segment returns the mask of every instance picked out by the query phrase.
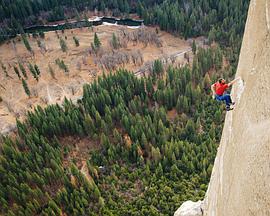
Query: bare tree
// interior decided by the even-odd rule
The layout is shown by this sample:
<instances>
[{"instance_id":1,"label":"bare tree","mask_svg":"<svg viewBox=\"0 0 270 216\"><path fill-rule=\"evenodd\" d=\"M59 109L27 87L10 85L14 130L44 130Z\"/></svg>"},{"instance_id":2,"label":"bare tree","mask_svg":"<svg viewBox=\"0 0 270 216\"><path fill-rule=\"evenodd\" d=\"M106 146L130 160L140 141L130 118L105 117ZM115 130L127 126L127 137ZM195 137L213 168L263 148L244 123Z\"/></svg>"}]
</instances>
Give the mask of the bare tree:
<instances>
[{"instance_id":1,"label":"bare tree","mask_svg":"<svg viewBox=\"0 0 270 216\"><path fill-rule=\"evenodd\" d=\"M15 40L12 40L12 44L11 42L12 46L13 51L17 54L17 49Z\"/></svg>"},{"instance_id":2,"label":"bare tree","mask_svg":"<svg viewBox=\"0 0 270 216\"><path fill-rule=\"evenodd\" d=\"M44 41L37 40L38 47L39 47L42 54L43 56L47 51L47 49Z\"/></svg>"},{"instance_id":3,"label":"bare tree","mask_svg":"<svg viewBox=\"0 0 270 216\"><path fill-rule=\"evenodd\" d=\"M54 70L53 69L51 65L49 63L48 65L48 69L50 76L54 79L56 79Z\"/></svg>"},{"instance_id":4,"label":"bare tree","mask_svg":"<svg viewBox=\"0 0 270 216\"><path fill-rule=\"evenodd\" d=\"M76 65L77 70L80 71L81 69L81 62L79 60Z\"/></svg>"},{"instance_id":5,"label":"bare tree","mask_svg":"<svg viewBox=\"0 0 270 216\"><path fill-rule=\"evenodd\" d=\"M188 53L184 53L184 57L187 61L189 64L190 58Z\"/></svg>"},{"instance_id":6,"label":"bare tree","mask_svg":"<svg viewBox=\"0 0 270 216\"><path fill-rule=\"evenodd\" d=\"M141 65L143 62L143 57L142 53L138 50L134 50L132 51L114 52L102 55L102 57L100 58L94 58L94 60L95 64L100 66L103 69L109 70L113 70L117 69L117 67L126 65L127 64L131 62L135 65Z\"/></svg>"},{"instance_id":7,"label":"bare tree","mask_svg":"<svg viewBox=\"0 0 270 216\"><path fill-rule=\"evenodd\" d=\"M85 65L87 65L87 55L84 55L82 58L82 63Z\"/></svg>"},{"instance_id":8,"label":"bare tree","mask_svg":"<svg viewBox=\"0 0 270 216\"><path fill-rule=\"evenodd\" d=\"M155 31L147 29L148 28L142 27L144 28L140 28L132 32L128 32L124 29L120 29L120 34L121 40L119 41L127 40L127 42L132 42L134 46L138 44L136 43L142 43L145 45L143 46L148 46L149 44L153 44L157 46L157 47L161 47L162 46L162 42L159 37L157 33Z\"/></svg>"},{"instance_id":9,"label":"bare tree","mask_svg":"<svg viewBox=\"0 0 270 216\"><path fill-rule=\"evenodd\" d=\"M177 56L175 55L171 55L170 59L173 65L174 64L175 64Z\"/></svg>"},{"instance_id":10,"label":"bare tree","mask_svg":"<svg viewBox=\"0 0 270 216\"><path fill-rule=\"evenodd\" d=\"M40 96L38 95L38 91L37 87L32 87L31 90L31 95L35 97L36 97Z\"/></svg>"}]
</instances>

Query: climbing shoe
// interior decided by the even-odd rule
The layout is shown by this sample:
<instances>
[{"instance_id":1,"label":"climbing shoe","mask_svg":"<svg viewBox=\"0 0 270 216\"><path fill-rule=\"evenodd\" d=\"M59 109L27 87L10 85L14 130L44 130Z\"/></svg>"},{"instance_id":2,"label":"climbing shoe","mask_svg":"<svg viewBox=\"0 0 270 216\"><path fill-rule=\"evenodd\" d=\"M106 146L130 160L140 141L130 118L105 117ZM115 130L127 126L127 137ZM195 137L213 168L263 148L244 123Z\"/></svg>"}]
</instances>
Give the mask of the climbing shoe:
<instances>
[{"instance_id":1,"label":"climbing shoe","mask_svg":"<svg viewBox=\"0 0 270 216\"><path fill-rule=\"evenodd\" d=\"M230 111L234 109L230 107L226 107L226 111Z\"/></svg>"}]
</instances>

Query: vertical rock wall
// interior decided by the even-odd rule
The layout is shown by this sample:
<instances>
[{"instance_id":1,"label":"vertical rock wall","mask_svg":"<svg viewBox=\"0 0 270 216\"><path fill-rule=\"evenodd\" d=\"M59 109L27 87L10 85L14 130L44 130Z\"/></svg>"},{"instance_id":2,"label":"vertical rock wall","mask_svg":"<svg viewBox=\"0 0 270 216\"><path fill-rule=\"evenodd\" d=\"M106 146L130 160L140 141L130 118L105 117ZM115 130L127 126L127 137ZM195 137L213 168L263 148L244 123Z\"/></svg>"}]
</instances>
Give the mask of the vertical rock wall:
<instances>
[{"instance_id":1,"label":"vertical rock wall","mask_svg":"<svg viewBox=\"0 0 270 216\"><path fill-rule=\"evenodd\" d=\"M239 63L236 76L241 76L242 81L235 84L232 91L232 97L236 102L236 109L227 113L221 141L217 156L215 162L208 190L205 199L205 206L204 215L211 216L247 216L251 215L260 216L266 216L270 215L270 0L251 0L241 51Z\"/></svg>"}]
</instances>

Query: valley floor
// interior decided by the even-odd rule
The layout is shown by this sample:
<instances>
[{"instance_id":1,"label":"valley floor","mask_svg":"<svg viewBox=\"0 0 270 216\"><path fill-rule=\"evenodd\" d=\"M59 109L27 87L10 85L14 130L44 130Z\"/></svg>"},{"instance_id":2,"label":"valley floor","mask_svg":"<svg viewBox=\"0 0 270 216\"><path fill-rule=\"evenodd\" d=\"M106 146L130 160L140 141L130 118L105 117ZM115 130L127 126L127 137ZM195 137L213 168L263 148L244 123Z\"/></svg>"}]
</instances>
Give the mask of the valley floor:
<instances>
[{"instance_id":1,"label":"valley floor","mask_svg":"<svg viewBox=\"0 0 270 216\"><path fill-rule=\"evenodd\" d=\"M103 25L92 28L85 28L45 33L45 38L34 38L31 36L28 40L33 51L34 55L28 52L19 36L13 40L15 43L9 41L0 46L0 59L4 66L7 70L9 77L6 77L2 70L0 74L0 95L2 99L0 103L0 132L5 133L12 131L15 127L16 118L22 119L28 110L32 110L36 105L45 106L49 104L61 103L66 96L75 102L82 94L82 86L86 83L91 82L104 71L101 66L97 64L97 61L93 55L89 54L89 49L94 39L94 35L96 32L102 44L104 52L112 52L109 42L113 33L120 34L124 31L131 32L137 30L126 26L107 25ZM158 37L162 42L162 47L158 47L153 44L146 45L139 43L129 42L126 48L122 48L114 52L130 52L136 50L140 51L143 56L143 63L139 64L128 63L120 66L126 68L131 71L135 71L145 70L156 59L167 59L171 56L174 56L176 66L181 66L187 62L184 56L184 52L191 53L190 42L184 40L162 31L158 31ZM28 79L26 80L31 93L30 99L25 93L22 84L15 73L13 67L15 66L19 69L18 62L23 65L27 73ZM41 72L41 75L38 82L32 77L28 67L29 63L36 64ZM68 74L61 70L55 62L56 59L63 60L69 70ZM66 42L68 48L68 52L62 52L59 43L59 38L63 38ZM47 51L42 53L41 49L38 46L39 39L45 47ZM76 47L73 38L74 36L79 39L80 46ZM55 74L55 79L53 79L49 72L49 65ZM155 27L144 27L148 31L156 32ZM198 42L202 43L202 39L199 37Z\"/></svg>"}]
</instances>

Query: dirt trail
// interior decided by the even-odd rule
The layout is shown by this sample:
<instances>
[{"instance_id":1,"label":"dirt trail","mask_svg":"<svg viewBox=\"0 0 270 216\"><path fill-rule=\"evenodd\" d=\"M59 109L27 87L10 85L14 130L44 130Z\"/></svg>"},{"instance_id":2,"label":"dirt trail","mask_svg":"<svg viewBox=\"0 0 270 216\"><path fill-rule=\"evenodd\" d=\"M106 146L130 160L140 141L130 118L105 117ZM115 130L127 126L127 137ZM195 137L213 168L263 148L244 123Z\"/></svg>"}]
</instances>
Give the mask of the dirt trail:
<instances>
[{"instance_id":1,"label":"dirt trail","mask_svg":"<svg viewBox=\"0 0 270 216\"><path fill-rule=\"evenodd\" d=\"M162 57L155 59L151 62L154 62L156 60L168 61L169 60L175 58L182 57L187 53L191 53L192 49L190 48L188 48L184 51L182 51L171 54L168 58L165 59ZM135 72L133 73L137 76L141 76L143 73L145 76L145 73L149 72L149 68L150 70L149 66L145 66L147 67L143 67L139 69Z\"/></svg>"}]
</instances>

